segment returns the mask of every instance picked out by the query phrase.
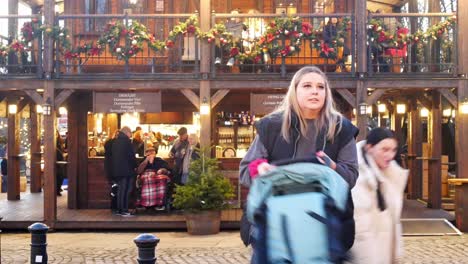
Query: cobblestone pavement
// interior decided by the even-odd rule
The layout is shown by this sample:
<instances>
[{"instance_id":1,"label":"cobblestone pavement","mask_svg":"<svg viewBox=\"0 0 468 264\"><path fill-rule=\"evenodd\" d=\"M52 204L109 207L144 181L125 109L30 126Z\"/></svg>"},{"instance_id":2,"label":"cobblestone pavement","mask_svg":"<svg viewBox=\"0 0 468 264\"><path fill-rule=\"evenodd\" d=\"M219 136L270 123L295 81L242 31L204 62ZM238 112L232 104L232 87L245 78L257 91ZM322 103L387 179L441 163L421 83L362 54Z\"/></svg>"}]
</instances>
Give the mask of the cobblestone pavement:
<instances>
[{"instance_id":1,"label":"cobblestone pavement","mask_svg":"<svg viewBox=\"0 0 468 264\"><path fill-rule=\"evenodd\" d=\"M139 233L52 233L48 234L48 249L49 263L136 263L137 250L133 240ZM162 240L157 247L158 264L169 263L175 263L179 264L188 263L249 263L250 248L245 248L241 243L237 232L223 232L217 235L209 236L190 236L183 232L163 232L156 235ZM401 263L468 263L468 235L461 236L427 237L404 237L405 257ZM4 234L1 238L1 264L18 263L29 263L29 253L30 235L26 233Z\"/></svg>"}]
</instances>

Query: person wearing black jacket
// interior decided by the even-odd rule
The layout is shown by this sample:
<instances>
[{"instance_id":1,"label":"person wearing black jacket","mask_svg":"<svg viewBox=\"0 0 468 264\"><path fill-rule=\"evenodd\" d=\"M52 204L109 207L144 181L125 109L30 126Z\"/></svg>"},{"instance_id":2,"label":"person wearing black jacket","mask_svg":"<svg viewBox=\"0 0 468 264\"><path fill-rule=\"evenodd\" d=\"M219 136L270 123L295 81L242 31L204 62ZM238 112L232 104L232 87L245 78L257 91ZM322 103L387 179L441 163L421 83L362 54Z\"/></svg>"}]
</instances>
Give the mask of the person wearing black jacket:
<instances>
[{"instance_id":1,"label":"person wearing black jacket","mask_svg":"<svg viewBox=\"0 0 468 264\"><path fill-rule=\"evenodd\" d=\"M2 193L6 193L7 191L7 181L8 183L7 176L7 156L5 151L5 157L3 157L1 163L0 162L1 172L1 182L2 180L1 191Z\"/></svg>"},{"instance_id":2,"label":"person wearing black jacket","mask_svg":"<svg viewBox=\"0 0 468 264\"><path fill-rule=\"evenodd\" d=\"M128 210L129 195L133 186L135 175L135 168L137 167L134 150L130 139L131 135L131 131L129 127L123 126L112 144L111 152L112 168L112 174L119 187L117 197L117 214L124 216L129 216L131 215Z\"/></svg>"},{"instance_id":3,"label":"person wearing black jacket","mask_svg":"<svg viewBox=\"0 0 468 264\"><path fill-rule=\"evenodd\" d=\"M111 205L110 205L112 214L113 213L117 213L117 197L118 185L113 174L112 167L112 144L117 136L119 132L118 130L104 143L105 155L104 164L104 168L107 180L109 185L111 189L110 193L111 201Z\"/></svg>"},{"instance_id":4,"label":"person wearing black jacket","mask_svg":"<svg viewBox=\"0 0 468 264\"><path fill-rule=\"evenodd\" d=\"M316 158L322 164L336 171L347 183L350 189L355 185L358 177L358 168L356 144L355 138L359 130L348 120L337 111L334 105L332 93L327 77L320 69L314 66L305 66L294 75L282 104L276 111L262 118L255 123L257 134L248 151L240 163L240 183L246 187L250 187L253 179L275 169L273 163L283 160ZM353 217L353 203L350 194L346 210L343 214L342 219L343 232L340 239L343 248L347 250L353 245L355 228ZM252 230L244 219L241 223L242 236L245 243L251 243L255 249L255 237L251 237ZM255 254L252 258L252 263L264 263Z\"/></svg>"}]
</instances>

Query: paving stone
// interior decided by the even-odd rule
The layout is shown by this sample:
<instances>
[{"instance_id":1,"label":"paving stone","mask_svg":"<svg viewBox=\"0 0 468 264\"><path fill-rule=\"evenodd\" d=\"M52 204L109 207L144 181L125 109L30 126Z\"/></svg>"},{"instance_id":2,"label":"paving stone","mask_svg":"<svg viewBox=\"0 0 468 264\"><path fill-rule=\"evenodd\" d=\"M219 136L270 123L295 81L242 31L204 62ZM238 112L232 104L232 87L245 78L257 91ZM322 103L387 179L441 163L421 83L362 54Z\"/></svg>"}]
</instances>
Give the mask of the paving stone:
<instances>
[{"instance_id":1,"label":"paving stone","mask_svg":"<svg viewBox=\"0 0 468 264\"><path fill-rule=\"evenodd\" d=\"M103 263L107 264L128 263L136 263L137 249L132 240L139 234L135 233L57 233L48 234L48 249L49 263ZM156 252L158 264L229 263L248 264L252 249L244 247L240 240L237 232L223 232L218 235L205 237L190 236L184 233L161 233L157 235L161 240ZM467 263L468 251L468 235L461 236L427 237L404 237L404 248L405 254L401 262L405 264L430 263L447 264L452 263ZM3 233L1 239L1 264L29 263L30 251L30 235L22 233L14 234L7 234ZM218 243L222 240L228 240L234 243Z\"/></svg>"}]
</instances>

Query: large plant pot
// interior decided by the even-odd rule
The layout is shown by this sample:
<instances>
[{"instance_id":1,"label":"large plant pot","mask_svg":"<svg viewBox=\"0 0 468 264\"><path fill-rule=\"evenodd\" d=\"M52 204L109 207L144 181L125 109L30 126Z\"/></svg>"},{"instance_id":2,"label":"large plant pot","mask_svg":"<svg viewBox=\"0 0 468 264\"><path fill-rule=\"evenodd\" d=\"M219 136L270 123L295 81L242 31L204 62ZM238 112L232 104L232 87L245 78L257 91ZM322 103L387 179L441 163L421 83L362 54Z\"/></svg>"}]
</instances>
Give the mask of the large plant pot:
<instances>
[{"instance_id":1,"label":"large plant pot","mask_svg":"<svg viewBox=\"0 0 468 264\"><path fill-rule=\"evenodd\" d=\"M194 235L206 235L215 234L219 233L220 229L220 221L221 211L202 211L197 213L189 213L185 215L186 220L187 228L189 234Z\"/></svg>"}]
</instances>

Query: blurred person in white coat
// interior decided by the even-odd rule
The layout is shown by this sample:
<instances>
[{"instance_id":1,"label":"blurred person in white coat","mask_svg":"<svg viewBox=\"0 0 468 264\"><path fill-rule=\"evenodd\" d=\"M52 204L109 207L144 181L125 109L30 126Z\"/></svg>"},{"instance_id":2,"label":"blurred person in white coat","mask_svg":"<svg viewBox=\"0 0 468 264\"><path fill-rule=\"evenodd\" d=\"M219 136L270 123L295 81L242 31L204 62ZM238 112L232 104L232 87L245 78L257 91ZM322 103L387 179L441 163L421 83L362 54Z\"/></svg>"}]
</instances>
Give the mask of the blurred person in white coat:
<instances>
[{"instance_id":1,"label":"blurred person in white coat","mask_svg":"<svg viewBox=\"0 0 468 264\"><path fill-rule=\"evenodd\" d=\"M352 195L354 203L354 215L356 232L354 245L351 249L352 263L367 264L389 264L397 263L402 256L402 235L400 218L403 204L403 197L409 171L400 167L394 159L398 148L398 143L392 131L384 128L377 128L370 131L366 140L357 143L359 174L356 184L352 191Z\"/></svg>"}]
</instances>

